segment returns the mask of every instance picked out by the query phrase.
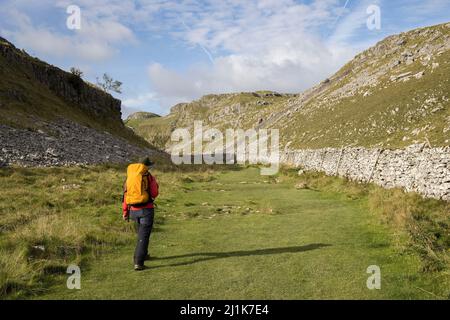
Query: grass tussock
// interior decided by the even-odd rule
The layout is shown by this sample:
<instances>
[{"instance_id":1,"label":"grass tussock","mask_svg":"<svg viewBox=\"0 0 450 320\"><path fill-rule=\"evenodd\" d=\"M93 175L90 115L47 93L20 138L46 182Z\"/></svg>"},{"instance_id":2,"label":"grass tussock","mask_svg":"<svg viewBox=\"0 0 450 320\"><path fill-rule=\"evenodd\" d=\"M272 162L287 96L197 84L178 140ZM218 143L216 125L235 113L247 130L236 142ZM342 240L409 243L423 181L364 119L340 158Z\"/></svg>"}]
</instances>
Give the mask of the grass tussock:
<instances>
[{"instance_id":1,"label":"grass tussock","mask_svg":"<svg viewBox=\"0 0 450 320\"><path fill-rule=\"evenodd\" d=\"M412 193L406 193L398 189L393 189L389 190L378 188L369 191L368 202L370 210L382 216L383 220L399 228L408 232L410 239L410 248L418 252L423 259L423 271L439 271L450 268L450 203L432 199L424 199L420 195Z\"/></svg>"}]
</instances>

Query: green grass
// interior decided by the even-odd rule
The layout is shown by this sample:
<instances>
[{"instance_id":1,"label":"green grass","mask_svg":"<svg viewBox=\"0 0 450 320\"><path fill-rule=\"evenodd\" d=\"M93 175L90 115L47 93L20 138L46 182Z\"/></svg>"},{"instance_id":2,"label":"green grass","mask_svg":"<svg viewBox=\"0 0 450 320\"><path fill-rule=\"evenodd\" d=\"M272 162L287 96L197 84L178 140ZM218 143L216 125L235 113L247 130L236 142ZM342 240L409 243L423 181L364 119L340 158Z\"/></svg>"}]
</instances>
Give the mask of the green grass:
<instances>
[{"instance_id":1,"label":"green grass","mask_svg":"<svg viewBox=\"0 0 450 320\"><path fill-rule=\"evenodd\" d=\"M398 188L392 189L384 189L372 184L360 183L344 179L337 179L318 172L309 172L298 177L300 185L305 188L322 191L343 193L350 199L365 199L370 212L375 215L385 224L390 226L396 243L405 249L419 254L422 262L421 269L425 271L441 271L450 268L450 202L424 198L416 193L407 193ZM290 169L286 173L291 175L295 174L295 170Z\"/></svg>"},{"instance_id":2,"label":"green grass","mask_svg":"<svg viewBox=\"0 0 450 320\"><path fill-rule=\"evenodd\" d=\"M118 299L235 298L313 299L338 298L361 299L406 299L413 298L426 299L449 298L448 269L424 270L422 253L412 246L408 231L398 224L384 223L383 214L372 210L370 189L335 178L297 177L290 170L275 177L262 177L256 168L223 168L219 171L200 166L195 170L161 165L155 173L161 185L161 196L158 200L156 227L151 240L151 254L157 258L147 263L148 269L139 273L132 271L132 257L135 239L132 224L120 221L120 187L125 171L123 167L102 166L93 168L1 169L0 205L1 287L5 298L81 299L106 298ZM66 288L65 268L72 263L80 264L82 272L82 289L73 291ZM382 274L382 290L367 290L367 267L373 264L380 265ZM425 202L434 210L441 204ZM298 188L298 182L307 182L307 187ZM39 245L46 247L44 252L32 247Z\"/></svg>"}]
</instances>

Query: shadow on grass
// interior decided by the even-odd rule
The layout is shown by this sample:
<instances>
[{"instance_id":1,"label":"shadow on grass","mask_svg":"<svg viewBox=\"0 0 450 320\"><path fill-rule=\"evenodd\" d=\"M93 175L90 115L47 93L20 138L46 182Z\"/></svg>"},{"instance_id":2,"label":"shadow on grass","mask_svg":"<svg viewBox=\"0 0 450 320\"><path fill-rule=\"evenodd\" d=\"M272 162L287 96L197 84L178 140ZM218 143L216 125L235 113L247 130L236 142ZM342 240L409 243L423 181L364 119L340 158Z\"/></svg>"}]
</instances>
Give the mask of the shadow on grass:
<instances>
[{"instance_id":1,"label":"shadow on grass","mask_svg":"<svg viewBox=\"0 0 450 320\"><path fill-rule=\"evenodd\" d=\"M316 243L300 246L273 248L250 250L237 251L223 252L216 252L194 253L173 256L161 257L155 257L151 260L166 260L182 258L189 258L191 257L196 259L189 261L182 262L150 267L147 269L154 269L164 267L171 267L188 265L201 262L218 259L233 257L259 256L280 254L289 253L298 253L318 249L325 247L332 246L329 244Z\"/></svg>"}]
</instances>

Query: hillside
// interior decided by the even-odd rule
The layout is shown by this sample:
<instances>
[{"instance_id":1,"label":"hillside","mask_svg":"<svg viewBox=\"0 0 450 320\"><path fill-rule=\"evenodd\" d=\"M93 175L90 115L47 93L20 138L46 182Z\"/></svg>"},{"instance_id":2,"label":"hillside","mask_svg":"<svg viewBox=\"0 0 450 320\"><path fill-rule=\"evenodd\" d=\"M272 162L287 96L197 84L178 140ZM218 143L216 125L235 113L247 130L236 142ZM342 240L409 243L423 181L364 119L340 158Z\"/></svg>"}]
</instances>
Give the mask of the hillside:
<instances>
[{"instance_id":1,"label":"hillside","mask_svg":"<svg viewBox=\"0 0 450 320\"><path fill-rule=\"evenodd\" d=\"M141 120L148 119L156 117L160 117L160 115L154 113L148 112L136 112L130 115L129 115L125 121L125 123L135 120Z\"/></svg>"},{"instance_id":2,"label":"hillside","mask_svg":"<svg viewBox=\"0 0 450 320\"><path fill-rule=\"evenodd\" d=\"M354 146L363 146L367 147L380 146L395 148L425 142L435 146L446 146L450 144L450 23L418 29L397 35L390 36L369 49L359 54L332 76L314 87L299 94L280 94L268 91L263 92L208 95L190 103L183 103L173 107L169 115L159 118L153 118L131 123L137 133L149 141L160 147L166 146L172 129L182 127L192 127L193 120L203 120L205 124L221 129L228 128L276 128L280 130L281 143L292 148L312 148Z\"/></svg>"},{"instance_id":3,"label":"hillside","mask_svg":"<svg viewBox=\"0 0 450 320\"><path fill-rule=\"evenodd\" d=\"M5 39L0 38L0 142L2 147L0 151L0 164L51 165L81 163L95 163L107 161L118 162L124 161L131 155L139 154L150 145L123 124L121 117L121 101L76 76L28 55L25 51L18 49Z\"/></svg>"}]
</instances>

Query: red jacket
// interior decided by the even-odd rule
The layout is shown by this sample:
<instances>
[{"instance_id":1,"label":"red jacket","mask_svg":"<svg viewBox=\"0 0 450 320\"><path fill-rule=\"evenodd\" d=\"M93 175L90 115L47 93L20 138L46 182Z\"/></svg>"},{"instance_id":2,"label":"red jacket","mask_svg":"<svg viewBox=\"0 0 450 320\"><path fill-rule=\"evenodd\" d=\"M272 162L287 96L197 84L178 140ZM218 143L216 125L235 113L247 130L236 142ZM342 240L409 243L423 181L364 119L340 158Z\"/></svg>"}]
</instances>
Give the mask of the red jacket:
<instances>
[{"instance_id":1,"label":"red jacket","mask_svg":"<svg viewBox=\"0 0 450 320\"><path fill-rule=\"evenodd\" d=\"M158 196L159 192L159 187L155 177L154 177L150 174L148 175L149 183L149 190L150 196L153 200L154 199ZM128 206L126 202L126 191L124 194L123 201L122 205L123 217L128 217ZM131 205L130 210L139 210L145 208L154 208L153 202L149 202L149 203L143 206L132 206Z\"/></svg>"}]
</instances>

